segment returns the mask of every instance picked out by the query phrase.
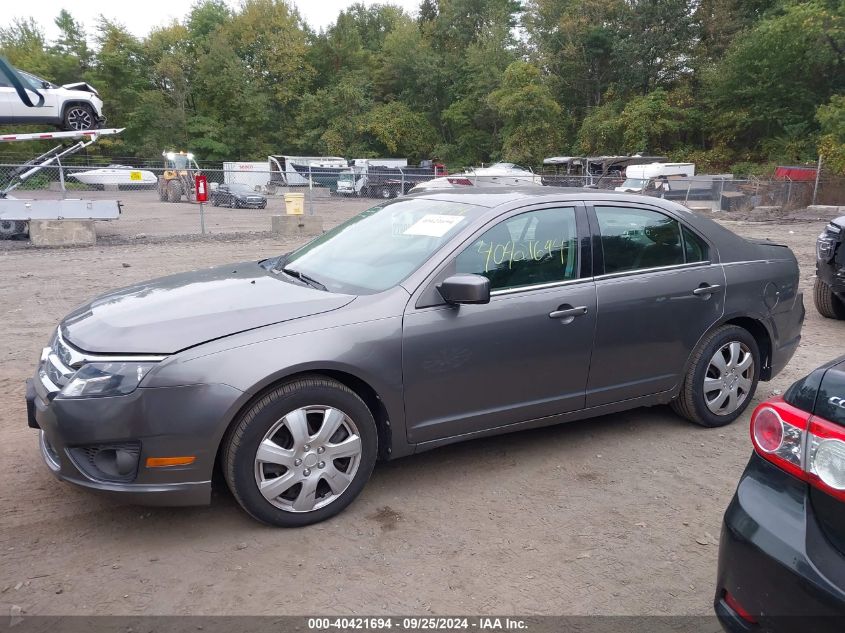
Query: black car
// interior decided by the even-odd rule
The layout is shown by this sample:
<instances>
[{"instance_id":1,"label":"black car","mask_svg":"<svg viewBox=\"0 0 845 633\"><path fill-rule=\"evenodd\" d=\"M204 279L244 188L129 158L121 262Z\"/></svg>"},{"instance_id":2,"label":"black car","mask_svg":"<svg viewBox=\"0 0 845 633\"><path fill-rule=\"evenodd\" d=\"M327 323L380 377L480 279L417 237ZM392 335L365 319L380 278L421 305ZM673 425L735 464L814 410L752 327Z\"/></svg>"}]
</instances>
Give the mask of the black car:
<instances>
[{"instance_id":1,"label":"black car","mask_svg":"<svg viewBox=\"0 0 845 633\"><path fill-rule=\"evenodd\" d=\"M265 196L255 191L248 186L243 184L222 184L210 193L210 201L213 206L227 206L233 208L257 208L264 209L267 205L267 200Z\"/></svg>"},{"instance_id":2,"label":"black car","mask_svg":"<svg viewBox=\"0 0 845 633\"><path fill-rule=\"evenodd\" d=\"M845 245L845 215L830 222L819 236L816 243L817 265L817 276L814 286L814 302L819 313L824 317L836 319L845 319Z\"/></svg>"},{"instance_id":3,"label":"black car","mask_svg":"<svg viewBox=\"0 0 845 633\"><path fill-rule=\"evenodd\" d=\"M784 395L759 404L751 418L751 437L755 449L726 513L720 543L715 610L725 631L821 632L845 630L845 355L819 368L792 385Z\"/></svg>"}]
</instances>

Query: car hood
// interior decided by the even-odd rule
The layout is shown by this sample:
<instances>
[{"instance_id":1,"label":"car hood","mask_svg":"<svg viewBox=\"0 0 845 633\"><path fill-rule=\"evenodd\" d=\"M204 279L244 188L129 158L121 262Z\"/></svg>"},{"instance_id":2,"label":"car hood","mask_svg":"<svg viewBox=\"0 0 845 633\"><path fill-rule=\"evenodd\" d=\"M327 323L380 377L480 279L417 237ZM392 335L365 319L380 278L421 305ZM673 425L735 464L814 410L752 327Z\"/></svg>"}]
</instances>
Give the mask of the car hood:
<instances>
[{"instance_id":1,"label":"car hood","mask_svg":"<svg viewBox=\"0 0 845 633\"><path fill-rule=\"evenodd\" d=\"M99 96L98 91L92 86L86 82L76 82L62 85L61 87L67 90L89 92Z\"/></svg>"},{"instance_id":2,"label":"car hood","mask_svg":"<svg viewBox=\"0 0 845 633\"><path fill-rule=\"evenodd\" d=\"M286 281L286 277L271 273L255 262L249 262L163 277L105 294L78 308L66 317L61 326L64 339L86 353L117 353L170 354L204 342L251 329L339 309L352 301L354 296L329 293Z\"/></svg>"}]
</instances>

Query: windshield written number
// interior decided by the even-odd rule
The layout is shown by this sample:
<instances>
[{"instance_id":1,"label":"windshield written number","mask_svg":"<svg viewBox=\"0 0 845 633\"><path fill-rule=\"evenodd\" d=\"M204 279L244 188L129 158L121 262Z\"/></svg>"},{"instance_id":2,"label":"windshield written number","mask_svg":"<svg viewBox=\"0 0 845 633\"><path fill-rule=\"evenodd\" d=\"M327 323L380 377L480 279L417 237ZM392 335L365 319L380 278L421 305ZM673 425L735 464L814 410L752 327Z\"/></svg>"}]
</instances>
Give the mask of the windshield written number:
<instances>
[{"instance_id":1,"label":"windshield written number","mask_svg":"<svg viewBox=\"0 0 845 633\"><path fill-rule=\"evenodd\" d=\"M489 272L492 263L496 268L507 262L508 268L512 268L512 263L530 259L541 261L546 258L553 255L554 251L558 251L562 266L566 264L565 249L562 241L554 240L530 240L526 243L518 244L513 241L497 244L481 242L478 247L478 252L486 257L484 272Z\"/></svg>"}]
</instances>

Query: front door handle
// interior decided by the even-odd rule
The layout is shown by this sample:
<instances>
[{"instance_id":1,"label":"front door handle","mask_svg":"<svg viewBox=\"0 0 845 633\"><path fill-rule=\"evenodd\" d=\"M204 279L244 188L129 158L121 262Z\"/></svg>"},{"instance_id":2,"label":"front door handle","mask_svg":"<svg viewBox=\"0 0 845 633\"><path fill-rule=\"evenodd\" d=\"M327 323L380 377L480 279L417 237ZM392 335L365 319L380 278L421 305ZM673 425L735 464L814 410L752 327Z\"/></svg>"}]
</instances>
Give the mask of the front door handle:
<instances>
[{"instance_id":1,"label":"front door handle","mask_svg":"<svg viewBox=\"0 0 845 633\"><path fill-rule=\"evenodd\" d=\"M693 290L693 294L697 296L708 296L720 291L722 287L719 285L710 285L697 288Z\"/></svg>"},{"instance_id":2,"label":"front door handle","mask_svg":"<svg viewBox=\"0 0 845 633\"><path fill-rule=\"evenodd\" d=\"M548 316L552 319L560 319L565 324L571 323L575 317L581 316L587 314L588 310L586 306L581 306L572 308L560 309L551 312Z\"/></svg>"}]
</instances>

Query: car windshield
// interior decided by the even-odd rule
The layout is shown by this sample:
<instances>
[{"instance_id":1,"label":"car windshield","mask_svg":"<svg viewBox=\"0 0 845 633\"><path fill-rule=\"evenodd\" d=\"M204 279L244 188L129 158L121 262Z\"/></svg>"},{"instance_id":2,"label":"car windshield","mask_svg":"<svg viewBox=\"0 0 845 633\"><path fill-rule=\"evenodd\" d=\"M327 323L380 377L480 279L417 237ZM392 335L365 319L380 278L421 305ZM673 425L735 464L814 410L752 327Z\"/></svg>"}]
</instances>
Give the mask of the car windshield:
<instances>
[{"instance_id":1,"label":"car windshield","mask_svg":"<svg viewBox=\"0 0 845 633\"><path fill-rule=\"evenodd\" d=\"M353 178L353 177L352 173L341 173L338 177L338 182L352 182Z\"/></svg>"},{"instance_id":2,"label":"car windshield","mask_svg":"<svg viewBox=\"0 0 845 633\"><path fill-rule=\"evenodd\" d=\"M326 287L329 291L353 294L372 294L394 287L416 270L453 236L486 210L481 206L423 199L401 199L375 207L356 216L291 254L283 263L284 267L310 277Z\"/></svg>"}]
</instances>

